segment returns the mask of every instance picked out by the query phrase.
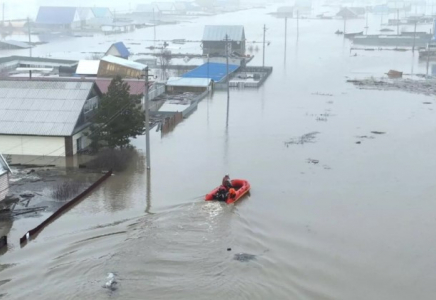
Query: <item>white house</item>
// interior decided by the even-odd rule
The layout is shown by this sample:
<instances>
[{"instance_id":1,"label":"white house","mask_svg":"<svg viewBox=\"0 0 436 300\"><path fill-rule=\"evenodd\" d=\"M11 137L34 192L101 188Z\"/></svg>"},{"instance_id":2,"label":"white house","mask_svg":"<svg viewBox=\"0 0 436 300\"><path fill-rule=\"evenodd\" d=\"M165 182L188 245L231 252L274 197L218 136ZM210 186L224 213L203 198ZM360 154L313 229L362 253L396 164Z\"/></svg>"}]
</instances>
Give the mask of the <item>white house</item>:
<instances>
[{"instance_id":1,"label":"white house","mask_svg":"<svg viewBox=\"0 0 436 300\"><path fill-rule=\"evenodd\" d=\"M0 80L0 153L14 155L47 156L71 156L90 145L87 135L94 111L97 106L101 93L92 81L78 80L64 80L30 79Z\"/></svg>"}]
</instances>

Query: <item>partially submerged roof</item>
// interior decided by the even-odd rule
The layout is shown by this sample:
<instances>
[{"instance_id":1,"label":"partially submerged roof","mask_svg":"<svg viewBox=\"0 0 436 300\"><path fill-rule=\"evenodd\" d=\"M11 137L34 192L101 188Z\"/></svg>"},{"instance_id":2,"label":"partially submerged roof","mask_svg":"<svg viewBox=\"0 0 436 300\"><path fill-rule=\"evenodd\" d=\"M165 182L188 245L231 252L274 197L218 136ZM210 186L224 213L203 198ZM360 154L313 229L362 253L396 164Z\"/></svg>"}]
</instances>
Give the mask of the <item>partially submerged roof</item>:
<instances>
[{"instance_id":1,"label":"partially submerged roof","mask_svg":"<svg viewBox=\"0 0 436 300\"><path fill-rule=\"evenodd\" d=\"M44 6L40 6L37 17L35 22L39 24L70 24L74 21L76 13L76 7L60 7Z\"/></svg>"},{"instance_id":2,"label":"partially submerged roof","mask_svg":"<svg viewBox=\"0 0 436 300\"><path fill-rule=\"evenodd\" d=\"M180 77L170 77L167 82L166 86L181 87L207 87L211 84L211 79L209 78L194 78L184 77L186 78Z\"/></svg>"},{"instance_id":3,"label":"partially submerged roof","mask_svg":"<svg viewBox=\"0 0 436 300\"><path fill-rule=\"evenodd\" d=\"M203 41L224 41L227 33L228 39L236 41L241 41L245 40L244 26L240 25L206 25L204 31L203 37Z\"/></svg>"},{"instance_id":4,"label":"partially submerged roof","mask_svg":"<svg viewBox=\"0 0 436 300\"><path fill-rule=\"evenodd\" d=\"M0 43L1 44L18 48L24 48L22 49L30 48L29 44L24 42L11 40L1 40Z\"/></svg>"},{"instance_id":5,"label":"partially submerged roof","mask_svg":"<svg viewBox=\"0 0 436 300\"><path fill-rule=\"evenodd\" d=\"M123 42L119 42L112 44L112 45L106 54L108 55L112 47L114 47L118 52L120 56L124 58L128 58L130 55L130 53L126 46L125 46Z\"/></svg>"},{"instance_id":6,"label":"partially submerged roof","mask_svg":"<svg viewBox=\"0 0 436 300\"><path fill-rule=\"evenodd\" d=\"M100 61L98 60L80 60L78 66L76 70L76 74L81 75L97 75L99 67Z\"/></svg>"},{"instance_id":7,"label":"partially submerged roof","mask_svg":"<svg viewBox=\"0 0 436 300\"><path fill-rule=\"evenodd\" d=\"M111 55L109 55L104 57L100 60L107 62L123 66L125 67L134 69L139 70L144 70L147 66L143 64L121 58L116 57Z\"/></svg>"},{"instance_id":8,"label":"partially submerged roof","mask_svg":"<svg viewBox=\"0 0 436 300\"><path fill-rule=\"evenodd\" d=\"M32 80L0 80L0 134L15 135L61 136L68 136L72 135L84 105L93 87L94 82L70 81L54 81Z\"/></svg>"},{"instance_id":9,"label":"partially submerged roof","mask_svg":"<svg viewBox=\"0 0 436 300\"><path fill-rule=\"evenodd\" d=\"M187 78L210 78L216 82L220 81L226 77L227 71L226 64L222 63L206 63L182 75L182 77ZM229 75L240 67L237 65L229 65Z\"/></svg>"}]
</instances>

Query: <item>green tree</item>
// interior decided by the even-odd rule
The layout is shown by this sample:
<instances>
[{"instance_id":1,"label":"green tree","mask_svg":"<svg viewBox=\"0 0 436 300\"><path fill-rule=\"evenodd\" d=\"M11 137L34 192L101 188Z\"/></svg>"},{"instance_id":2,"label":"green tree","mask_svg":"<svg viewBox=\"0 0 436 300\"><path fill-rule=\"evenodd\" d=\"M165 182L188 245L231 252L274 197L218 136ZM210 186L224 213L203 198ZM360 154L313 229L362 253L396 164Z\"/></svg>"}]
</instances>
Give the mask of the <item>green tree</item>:
<instances>
[{"instance_id":1,"label":"green tree","mask_svg":"<svg viewBox=\"0 0 436 300\"><path fill-rule=\"evenodd\" d=\"M142 95L130 95L130 86L118 76L112 80L108 88L108 91L101 99L94 118L94 123L91 127L91 131L89 135L91 142L90 146L92 150L96 151L102 147L107 147L113 149L118 147L123 148L129 146L130 138L133 138L144 133L145 127L145 118L140 106Z\"/></svg>"}]
</instances>

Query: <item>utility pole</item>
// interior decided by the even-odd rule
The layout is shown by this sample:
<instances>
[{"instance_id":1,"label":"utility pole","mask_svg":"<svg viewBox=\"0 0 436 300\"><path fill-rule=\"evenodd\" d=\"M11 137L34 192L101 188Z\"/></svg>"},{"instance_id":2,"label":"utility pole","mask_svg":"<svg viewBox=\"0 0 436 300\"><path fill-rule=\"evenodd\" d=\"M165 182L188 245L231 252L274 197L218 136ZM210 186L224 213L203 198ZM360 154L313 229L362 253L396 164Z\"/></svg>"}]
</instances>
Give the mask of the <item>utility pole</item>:
<instances>
[{"instance_id":1,"label":"utility pole","mask_svg":"<svg viewBox=\"0 0 436 300\"><path fill-rule=\"evenodd\" d=\"M399 22L400 24L399 15L399 9L397 9L397 35L399 35Z\"/></svg>"},{"instance_id":2,"label":"utility pole","mask_svg":"<svg viewBox=\"0 0 436 300\"><path fill-rule=\"evenodd\" d=\"M31 36L30 18L28 16L27 20L28 26L28 35L29 45L29 49L30 57L32 57L32 51Z\"/></svg>"},{"instance_id":3,"label":"utility pole","mask_svg":"<svg viewBox=\"0 0 436 300\"><path fill-rule=\"evenodd\" d=\"M156 46L155 44L156 42L156 24L155 13L155 9L153 6L153 22L154 26L153 24L154 37L154 41L153 45L155 49Z\"/></svg>"},{"instance_id":4,"label":"utility pole","mask_svg":"<svg viewBox=\"0 0 436 300\"><path fill-rule=\"evenodd\" d=\"M345 38L346 28L346 16L344 16L344 27L343 32Z\"/></svg>"},{"instance_id":5,"label":"utility pole","mask_svg":"<svg viewBox=\"0 0 436 300\"><path fill-rule=\"evenodd\" d=\"M226 34L225 38L226 44L225 42L226 48L226 72L227 90L227 111L226 126L228 126L229 118L229 102L230 98L229 79L229 42L228 35Z\"/></svg>"},{"instance_id":6,"label":"utility pole","mask_svg":"<svg viewBox=\"0 0 436 300\"><path fill-rule=\"evenodd\" d=\"M266 30L266 25L264 25L263 34L263 63L262 65L264 68L265 64L265 36L266 32L267 28Z\"/></svg>"},{"instance_id":7,"label":"utility pole","mask_svg":"<svg viewBox=\"0 0 436 300\"><path fill-rule=\"evenodd\" d=\"M285 17L285 60L286 62L286 58L287 44L287 17Z\"/></svg>"},{"instance_id":8,"label":"utility pole","mask_svg":"<svg viewBox=\"0 0 436 300\"><path fill-rule=\"evenodd\" d=\"M150 136L149 119L149 107L148 90L149 92L148 83L148 66L144 69L145 75L145 91L144 95L145 99L145 112L146 132L146 154L147 166L147 170L150 170L150 139L149 134Z\"/></svg>"},{"instance_id":9,"label":"utility pole","mask_svg":"<svg viewBox=\"0 0 436 300\"><path fill-rule=\"evenodd\" d=\"M297 9L297 40L299 36L299 12Z\"/></svg>"},{"instance_id":10,"label":"utility pole","mask_svg":"<svg viewBox=\"0 0 436 300\"><path fill-rule=\"evenodd\" d=\"M413 45L412 52L414 52L415 48L415 44L416 32L417 22L416 20L414 26L414 30Z\"/></svg>"}]
</instances>

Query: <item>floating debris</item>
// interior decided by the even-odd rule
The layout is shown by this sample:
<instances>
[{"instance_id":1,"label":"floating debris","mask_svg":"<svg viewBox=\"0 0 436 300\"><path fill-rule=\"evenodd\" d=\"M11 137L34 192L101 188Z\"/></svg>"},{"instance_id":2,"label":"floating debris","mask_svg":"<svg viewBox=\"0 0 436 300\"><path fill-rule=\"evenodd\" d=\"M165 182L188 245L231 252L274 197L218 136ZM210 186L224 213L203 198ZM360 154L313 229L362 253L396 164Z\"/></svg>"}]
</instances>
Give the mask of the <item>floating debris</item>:
<instances>
[{"instance_id":1,"label":"floating debris","mask_svg":"<svg viewBox=\"0 0 436 300\"><path fill-rule=\"evenodd\" d=\"M307 161L307 163L318 164L319 162L319 160L309 158Z\"/></svg>"},{"instance_id":2,"label":"floating debris","mask_svg":"<svg viewBox=\"0 0 436 300\"><path fill-rule=\"evenodd\" d=\"M238 253L234 255L234 260L236 260L242 262L246 262L257 259L256 258L256 255L245 253Z\"/></svg>"},{"instance_id":3,"label":"floating debris","mask_svg":"<svg viewBox=\"0 0 436 300\"><path fill-rule=\"evenodd\" d=\"M327 93L323 93L315 92L317 93L312 93L312 95L326 96L330 96L330 97L334 95L332 94Z\"/></svg>"},{"instance_id":4,"label":"floating debris","mask_svg":"<svg viewBox=\"0 0 436 300\"><path fill-rule=\"evenodd\" d=\"M108 289L112 291L115 291L117 288L117 281L115 279L115 274L113 273L108 273L107 280L103 287Z\"/></svg>"},{"instance_id":5,"label":"floating debris","mask_svg":"<svg viewBox=\"0 0 436 300\"><path fill-rule=\"evenodd\" d=\"M287 146L288 147L290 145L298 144L302 145L308 143L314 143L316 136L320 132L312 132L305 134L300 137L292 138L288 141L284 142L285 146Z\"/></svg>"},{"instance_id":6,"label":"floating debris","mask_svg":"<svg viewBox=\"0 0 436 300\"><path fill-rule=\"evenodd\" d=\"M347 80L347 82L352 83L361 89L386 90L398 90L407 92L412 93L423 94L429 96L436 95L436 79L421 80L401 79L392 80L384 79L377 80L374 78L368 78L370 79L356 80Z\"/></svg>"},{"instance_id":7,"label":"floating debris","mask_svg":"<svg viewBox=\"0 0 436 300\"><path fill-rule=\"evenodd\" d=\"M377 131L371 131L371 133L381 135L381 134L385 134L385 132Z\"/></svg>"}]
</instances>

